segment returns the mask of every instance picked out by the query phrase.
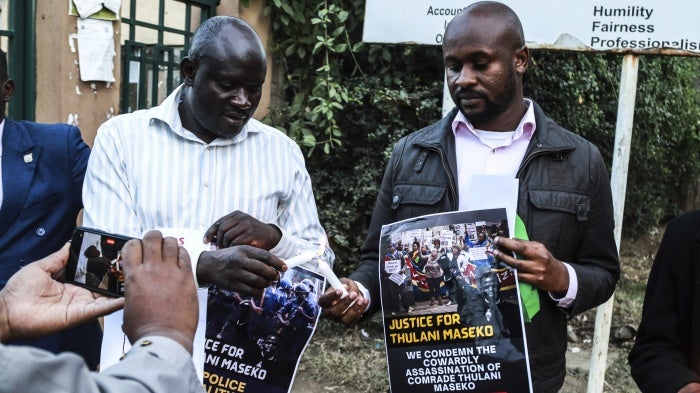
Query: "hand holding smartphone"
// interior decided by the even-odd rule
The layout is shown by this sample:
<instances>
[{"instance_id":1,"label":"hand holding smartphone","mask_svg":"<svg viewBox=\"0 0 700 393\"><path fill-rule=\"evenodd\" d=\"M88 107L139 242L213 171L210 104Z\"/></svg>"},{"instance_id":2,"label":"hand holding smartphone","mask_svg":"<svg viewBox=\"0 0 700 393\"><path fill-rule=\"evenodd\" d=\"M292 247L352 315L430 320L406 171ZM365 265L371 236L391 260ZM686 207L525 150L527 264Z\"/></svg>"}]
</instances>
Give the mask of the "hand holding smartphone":
<instances>
[{"instance_id":1,"label":"hand holding smartphone","mask_svg":"<svg viewBox=\"0 0 700 393\"><path fill-rule=\"evenodd\" d=\"M73 234L70 249L70 255L66 265L65 274L66 282L84 287L90 290L107 295L117 297L124 297L124 281L123 268L121 260L121 249L131 237L109 233L85 227L77 227Z\"/></svg>"}]
</instances>

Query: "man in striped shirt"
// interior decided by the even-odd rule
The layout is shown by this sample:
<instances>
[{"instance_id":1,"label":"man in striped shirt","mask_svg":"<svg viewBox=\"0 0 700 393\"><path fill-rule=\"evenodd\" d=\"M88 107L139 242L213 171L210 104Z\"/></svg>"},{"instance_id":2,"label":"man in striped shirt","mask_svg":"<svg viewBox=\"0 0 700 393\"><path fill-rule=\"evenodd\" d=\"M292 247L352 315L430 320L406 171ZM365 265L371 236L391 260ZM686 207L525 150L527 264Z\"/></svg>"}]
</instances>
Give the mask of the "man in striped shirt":
<instances>
[{"instance_id":1,"label":"man in striped shirt","mask_svg":"<svg viewBox=\"0 0 700 393\"><path fill-rule=\"evenodd\" d=\"M300 148L283 133L252 118L259 103L266 72L266 55L261 41L253 29L236 17L218 16L206 20L194 34L188 56L181 61L180 70L185 82L156 107L114 117L99 128L88 166L83 194L85 208L84 225L115 233L138 237L147 230L157 228L183 228L200 231L206 242L214 242L219 249L192 256L197 281L258 297L284 267L282 260L309 250L318 250L321 243L326 244L326 235L319 222L309 175ZM331 263L334 255L328 248L323 257Z\"/></svg>"}]
</instances>

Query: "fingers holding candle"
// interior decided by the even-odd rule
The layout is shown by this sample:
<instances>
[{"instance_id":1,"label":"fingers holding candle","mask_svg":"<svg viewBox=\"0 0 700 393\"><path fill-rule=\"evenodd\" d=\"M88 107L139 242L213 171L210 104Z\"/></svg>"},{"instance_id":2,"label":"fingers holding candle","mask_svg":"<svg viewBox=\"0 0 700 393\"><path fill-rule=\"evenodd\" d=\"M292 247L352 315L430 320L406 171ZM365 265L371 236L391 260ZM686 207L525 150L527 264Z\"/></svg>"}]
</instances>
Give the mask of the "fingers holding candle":
<instances>
[{"instance_id":1,"label":"fingers holding candle","mask_svg":"<svg viewBox=\"0 0 700 393\"><path fill-rule=\"evenodd\" d=\"M326 248L326 244L325 239L321 239L319 248L315 251L307 251L284 261L288 269L291 269L305 264L314 260L316 260L318 272L323 275L334 289L341 291L341 297L345 297L348 293L346 288L340 281L333 271L329 264L321 258Z\"/></svg>"},{"instance_id":2,"label":"fingers holding candle","mask_svg":"<svg viewBox=\"0 0 700 393\"><path fill-rule=\"evenodd\" d=\"M327 279L332 288L336 290L340 290L342 294L341 293L341 298L345 298L348 294L347 290L335 274L328 264L328 263L323 260L318 260L318 269L321 274Z\"/></svg>"},{"instance_id":3,"label":"fingers holding candle","mask_svg":"<svg viewBox=\"0 0 700 393\"><path fill-rule=\"evenodd\" d=\"M318 300L319 306L323 308L322 316L347 325L351 325L357 322L363 315L369 303L369 299L365 298L357 285L355 281L345 278L340 278L339 281L346 290L346 296L342 290L331 287Z\"/></svg>"},{"instance_id":4,"label":"fingers holding candle","mask_svg":"<svg viewBox=\"0 0 700 393\"><path fill-rule=\"evenodd\" d=\"M348 293L346 288L340 281L326 261L318 258L317 265L318 272L324 276L333 288L342 292L342 297L345 297ZM318 252L306 252L286 260L285 263L289 269L308 263L315 259L319 256Z\"/></svg>"},{"instance_id":5,"label":"fingers holding candle","mask_svg":"<svg viewBox=\"0 0 700 393\"><path fill-rule=\"evenodd\" d=\"M343 312L341 312L341 315L343 315L354 306L357 302L357 298L356 298L347 306Z\"/></svg>"}]
</instances>

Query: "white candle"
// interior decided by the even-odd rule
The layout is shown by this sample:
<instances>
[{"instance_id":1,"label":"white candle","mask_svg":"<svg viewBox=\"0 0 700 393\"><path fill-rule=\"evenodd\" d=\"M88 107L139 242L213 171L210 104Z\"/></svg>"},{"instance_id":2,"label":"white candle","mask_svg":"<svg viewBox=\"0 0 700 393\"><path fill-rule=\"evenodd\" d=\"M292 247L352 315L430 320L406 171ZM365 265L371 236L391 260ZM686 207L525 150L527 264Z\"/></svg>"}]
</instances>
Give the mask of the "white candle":
<instances>
[{"instance_id":1,"label":"white candle","mask_svg":"<svg viewBox=\"0 0 700 393\"><path fill-rule=\"evenodd\" d=\"M327 262L323 260L318 260L318 269L321 274L326 278L331 286L335 289L339 289L343 292L341 298L344 298L348 293L344 285L340 281L336 275L330 267Z\"/></svg>"},{"instance_id":2,"label":"white candle","mask_svg":"<svg viewBox=\"0 0 700 393\"><path fill-rule=\"evenodd\" d=\"M298 255L285 260L285 264L287 265L289 269L302 265L309 262L315 258L318 257L318 253L315 251L308 251Z\"/></svg>"}]
</instances>

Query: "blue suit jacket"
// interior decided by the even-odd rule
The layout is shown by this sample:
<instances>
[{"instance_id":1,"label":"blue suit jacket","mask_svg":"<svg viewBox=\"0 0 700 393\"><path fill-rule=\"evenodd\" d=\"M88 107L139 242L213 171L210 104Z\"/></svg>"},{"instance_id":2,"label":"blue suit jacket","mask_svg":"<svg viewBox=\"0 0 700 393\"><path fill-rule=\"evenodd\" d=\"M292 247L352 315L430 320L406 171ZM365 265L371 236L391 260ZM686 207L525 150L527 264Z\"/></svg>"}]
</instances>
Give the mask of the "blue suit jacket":
<instances>
[{"instance_id":1,"label":"blue suit jacket","mask_svg":"<svg viewBox=\"0 0 700 393\"><path fill-rule=\"evenodd\" d=\"M2 176L3 200L0 209L0 288L4 286L9 278L23 266L57 251L69 240L76 225L76 218L82 206L82 184L89 156L89 148L83 141L78 128L64 124L52 125L6 119L2 140ZM95 321L39 340L22 340L22 344L33 345L56 353L67 350L81 354L92 369L98 364L101 336L101 329Z\"/></svg>"}]
</instances>

